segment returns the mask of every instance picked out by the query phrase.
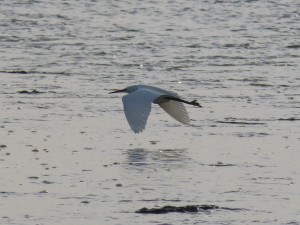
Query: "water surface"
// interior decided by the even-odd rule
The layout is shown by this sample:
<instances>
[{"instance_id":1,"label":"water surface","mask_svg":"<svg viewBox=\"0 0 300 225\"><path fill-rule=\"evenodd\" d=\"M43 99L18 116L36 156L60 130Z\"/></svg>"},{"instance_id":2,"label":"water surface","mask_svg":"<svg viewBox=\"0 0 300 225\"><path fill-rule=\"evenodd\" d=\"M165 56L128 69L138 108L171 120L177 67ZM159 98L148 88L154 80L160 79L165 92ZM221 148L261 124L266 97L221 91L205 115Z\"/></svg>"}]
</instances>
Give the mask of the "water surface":
<instances>
[{"instance_id":1,"label":"water surface","mask_svg":"<svg viewBox=\"0 0 300 225\"><path fill-rule=\"evenodd\" d=\"M299 202L300 198L299 186L300 112L299 44L300 29L299 4L297 0L273 1L160 1L141 2L137 1L87 1L65 2L41 1L2 1L0 9L0 86L1 111L0 138L0 198L1 224L227 224L300 224ZM180 125L156 106L153 107L145 132L136 136L130 129L122 112L121 95L108 95L109 90L139 83L149 84L177 92L186 99L197 99L204 108L187 107L193 126ZM136 214L137 209L168 205L179 206L204 204L215 205L221 207L242 209L237 211L213 210L198 213L153 215Z\"/></svg>"}]
</instances>

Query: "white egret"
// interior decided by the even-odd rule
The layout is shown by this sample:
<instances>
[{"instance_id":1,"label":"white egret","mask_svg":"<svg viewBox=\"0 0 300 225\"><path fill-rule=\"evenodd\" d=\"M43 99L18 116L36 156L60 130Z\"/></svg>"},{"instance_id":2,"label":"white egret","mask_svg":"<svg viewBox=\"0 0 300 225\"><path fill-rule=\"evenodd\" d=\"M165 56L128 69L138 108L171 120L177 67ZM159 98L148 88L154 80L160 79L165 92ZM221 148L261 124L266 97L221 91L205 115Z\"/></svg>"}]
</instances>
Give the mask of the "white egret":
<instances>
[{"instance_id":1,"label":"white egret","mask_svg":"<svg viewBox=\"0 0 300 225\"><path fill-rule=\"evenodd\" d=\"M166 112L172 117L176 120L184 124L189 124L190 122L189 116L183 103L184 103L200 107L203 107L195 100L190 102L181 99L176 93L162 89L157 87L146 85L133 85L121 90L113 91L108 94L123 92L128 93L127 95L123 96L122 101L123 101L124 111L128 122L132 130L136 133L142 132L145 128L147 121L149 115L151 110L151 103L158 104Z\"/></svg>"}]
</instances>

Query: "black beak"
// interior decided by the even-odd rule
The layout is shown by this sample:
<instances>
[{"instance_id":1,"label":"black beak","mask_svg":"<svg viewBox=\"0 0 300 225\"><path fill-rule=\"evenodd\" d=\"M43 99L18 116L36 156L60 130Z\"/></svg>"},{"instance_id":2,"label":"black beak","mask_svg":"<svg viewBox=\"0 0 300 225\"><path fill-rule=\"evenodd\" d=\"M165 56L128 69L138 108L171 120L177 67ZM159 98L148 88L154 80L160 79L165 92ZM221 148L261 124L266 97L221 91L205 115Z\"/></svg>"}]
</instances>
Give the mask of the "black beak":
<instances>
[{"instance_id":1,"label":"black beak","mask_svg":"<svg viewBox=\"0 0 300 225\"><path fill-rule=\"evenodd\" d=\"M118 93L125 92L126 91L126 87L125 89L117 90L118 91L109 92L109 94Z\"/></svg>"}]
</instances>

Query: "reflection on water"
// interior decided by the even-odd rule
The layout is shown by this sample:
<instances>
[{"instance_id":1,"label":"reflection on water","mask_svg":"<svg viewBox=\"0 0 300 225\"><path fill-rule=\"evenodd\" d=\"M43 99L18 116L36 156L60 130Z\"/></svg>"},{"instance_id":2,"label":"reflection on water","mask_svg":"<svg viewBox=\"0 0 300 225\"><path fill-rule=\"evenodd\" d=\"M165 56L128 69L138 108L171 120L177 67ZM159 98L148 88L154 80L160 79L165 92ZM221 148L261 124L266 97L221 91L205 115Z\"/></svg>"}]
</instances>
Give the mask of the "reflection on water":
<instances>
[{"instance_id":1,"label":"reflection on water","mask_svg":"<svg viewBox=\"0 0 300 225\"><path fill-rule=\"evenodd\" d=\"M130 149L125 153L127 156L127 163L131 165L137 166L141 166L147 164L147 156L149 152L145 149L141 148L133 148L135 149Z\"/></svg>"},{"instance_id":2,"label":"reflection on water","mask_svg":"<svg viewBox=\"0 0 300 225\"><path fill-rule=\"evenodd\" d=\"M156 168L164 169L168 170L172 168L179 168L184 166L189 159L187 156L187 150L183 148L184 149L167 149L149 150L142 148L132 148L134 149L129 149L123 154L127 156L125 162L126 168L130 169L134 169L143 170L151 168Z\"/></svg>"}]
</instances>

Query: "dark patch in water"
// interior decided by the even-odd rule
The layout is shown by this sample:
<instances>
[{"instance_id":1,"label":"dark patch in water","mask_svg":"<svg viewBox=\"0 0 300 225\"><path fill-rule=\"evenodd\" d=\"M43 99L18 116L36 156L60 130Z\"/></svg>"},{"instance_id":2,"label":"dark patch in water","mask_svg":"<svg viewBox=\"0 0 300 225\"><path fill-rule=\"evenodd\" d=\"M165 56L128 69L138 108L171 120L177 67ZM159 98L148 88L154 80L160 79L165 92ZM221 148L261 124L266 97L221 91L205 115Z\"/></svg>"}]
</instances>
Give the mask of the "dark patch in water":
<instances>
[{"instance_id":1,"label":"dark patch in water","mask_svg":"<svg viewBox=\"0 0 300 225\"><path fill-rule=\"evenodd\" d=\"M29 72L22 70L15 70L11 71L0 71L6 73L11 73L22 74L26 74Z\"/></svg>"},{"instance_id":2,"label":"dark patch in water","mask_svg":"<svg viewBox=\"0 0 300 225\"><path fill-rule=\"evenodd\" d=\"M215 121L218 123L232 124L243 125L265 125L265 123L259 122L250 122L234 121Z\"/></svg>"},{"instance_id":3,"label":"dark patch in water","mask_svg":"<svg viewBox=\"0 0 300 225\"><path fill-rule=\"evenodd\" d=\"M85 204L89 204L90 202L86 200L85 201L81 201L81 203Z\"/></svg>"},{"instance_id":4,"label":"dark patch in water","mask_svg":"<svg viewBox=\"0 0 300 225\"><path fill-rule=\"evenodd\" d=\"M179 199L166 199L162 198L164 199L156 198L154 199L142 199L138 201L149 202L156 202L160 201L167 202L181 202L181 200Z\"/></svg>"},{"instance_id":5,"label":"dark patch in water","mask_svg":"<svg viewBox=\"0 0 300 225\"><path fill-rule=\"evenodd\" d=\"M2 191L0 191L0 194L15 194L16 192Z\"/></svg>"},{"instance_id":6,"label":"dark patch in water","mask_svg":"<svg viewBox=\"0 0 300 225\"><path fill-rule=\"evenodd\" d=\"M236 164L227 164L221 163L218 163L214 164L209 164L209 166L218 167L225 167L232 166L236 166Z\"/></svg>"},{"instance_id":7,"label":"dark patch in water","mask_svg":"<svg viewBox=\"0 0 300 225\"><path fill-rule=\"evenodd\" d=\"M262 87L269 87L273 86L273 85L262 83L250 83L251 86Z\"/></svg>"},{"instance_id":8,"label":"dark patch in water","mask_svg":"<svg viewBox=\"0 0 300 225\"><path fill-rule=\"evenodd\" d=\"M289 45L285 47L287 48L291 48L296 49L300 48L300 45L294 44L296 45Z\"/></svg>"},{"instance_id":9,"label":"dark patch in water","mask_svg":"<svg viewBox=\"0 0 300 225\"><path fill-rule=\"evenodd\" d=\"M66 72L49 72L37 71L33 71L17 70L7 71L3 70L5 71L0 71L0 73L18 74L42 74L57 75L65 75L67 76L72 75Z\"/></svg>"},{"instance_id":10,"label":"dark patch in water","mask_svg":"<svg viewBox=\"0 0 300 225\"><path fill-rule=\"evenodd\" d=\"M277 120L282 121L295 121L300 120L300 118L297 118L292 117L288 118L280 118Z\"/></svg>"},{"instance_id":11,"label":"dark patch in water","mask_svg":"<svg viewBox=\"0 0 300 225\"><path fill-rule=\"evenodd\" d=\"M232 210L232 211L236 210L240 210L242 209L233 208L221 207L214 205L188 205L186 206L178 206L180 207L174 206L165 206L158 208L147 208L145 207L140 209L136 211L136 213L149 214L164 214L173 212L184 213L195 213L203 211L219 209L224 210Z\"/></svg>"},{"instance_id":12,"label":"dark patch in water","mask_svg":"<svg viewBox=\"0 0 300 225\"><path fill-rule=\"evenodd\" d=\"M38 90L34 89L29 91L26 90L18 91L19 94L40 94L45 92L36 91Z\"/></svg>"},{"instance_id":13,"label":"dark patch in water","mask_svg":"<svg viewBox=\"0 0 300 225\"><path fill-rule=\"evenodd\" d=\"M249 132L245 133L240 132L236 133L235 132L234 136L241 137L263 137L268 135L270 134L266 133L260 132L262 133Z\"/></svg>"},{"instance_id":14,"label":"dark patch in water","mask_svg":"<svg viewBox=\"0 0 300 225\"><path fill-rule=\"evenodd\" d=\"M29 176L28 179L34 179L35 180L40 178L37 176Z\"/></svg>"},{"instance_id":15,"label":"dark patch in water","mask_svg":"<svg viewBox=\"0 0 300 225\"><path fill-rule=\"evenodd\" d=\"M199 44L189 44L191 45L187 45L186 47L191 48L202 48L203 46Z\"/></svg>"},{"instance_id":16,"label":"dark patch in water","mask_svg":"<svg viewBox=\"0 0 300 225\"><path fill-rule=\"evenodd\" d=\"M56 183L51 181L45 180L41 182L44 184L51 184Z\"/></svg>"}]
</instances>

